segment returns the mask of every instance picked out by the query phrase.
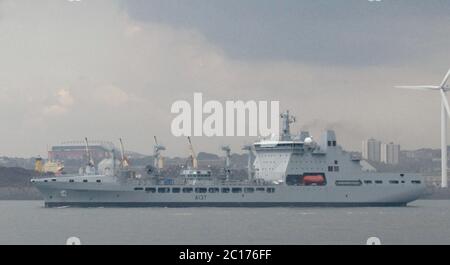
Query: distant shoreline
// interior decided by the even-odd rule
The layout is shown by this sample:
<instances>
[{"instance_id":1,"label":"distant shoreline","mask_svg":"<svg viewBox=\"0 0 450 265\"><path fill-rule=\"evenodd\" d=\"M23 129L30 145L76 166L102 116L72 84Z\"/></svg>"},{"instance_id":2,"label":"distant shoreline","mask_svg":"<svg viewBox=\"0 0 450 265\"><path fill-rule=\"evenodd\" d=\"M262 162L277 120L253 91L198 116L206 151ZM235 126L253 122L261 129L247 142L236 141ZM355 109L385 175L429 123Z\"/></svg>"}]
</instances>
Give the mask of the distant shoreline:
<instances>
[{"instance_id":1,"label":"distant shoreline","mask_svg":"<svg viewBox=\"0 0 450 265\"><path fill-rule=\"evenodd\" d=\"M444 189L433 187L428 187L427 190L424 195L422 195L420 199L427 200L449 200L450 198L450 189Z\"/></svg>"},{"instance_id":2,"label":"distant shoreline","mask_svg":"<svg viewBox=\"0 0 450 265\"><path fill-rule=\"evenodd\" d=\"M0 187L0 200L42 200L43 198L42 196L36 188L32 187Z\"/></svg>"}]
</instances>

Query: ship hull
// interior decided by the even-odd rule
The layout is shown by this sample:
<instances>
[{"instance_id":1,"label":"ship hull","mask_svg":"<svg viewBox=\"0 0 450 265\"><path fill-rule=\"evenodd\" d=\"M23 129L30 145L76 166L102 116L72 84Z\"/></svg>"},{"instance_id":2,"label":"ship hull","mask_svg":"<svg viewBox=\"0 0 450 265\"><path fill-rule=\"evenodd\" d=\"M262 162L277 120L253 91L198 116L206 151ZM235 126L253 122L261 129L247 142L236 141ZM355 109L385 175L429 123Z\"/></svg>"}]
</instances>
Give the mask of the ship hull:
<instances>
[{"instance_id":1,"label":"ship hull","mask_svg":"<svg viewBox=\"0 0 450 265\"><path fill-rule=\"evenodd\" d=\"M372 202L374 203L366 202L348 202L350 203L342 202L248 202L244 203L240 202L205 202L201 203L197 202L45 202L45 207L48 208L73 207L82 208L143 208L147 207L160 208L183 208L196 207L200 208L204 207L227 208L259 208L282 207L342 207L403 207L407 206L407 202Z\"/></svg>"},{"instance_id":2,"label":"ship hull","mask_svg":"<svg viewBox=\"0 0 450 265\"><path fill-rule=\"evenodd\" d=\"M216 186L212 185L206 186L142 186L112 183L79 183L57 182L45 182L39 181L34 183L43 195L45 207L61 207L65 206L74 207L369 207L404 206L420 197L425 190L425 184L407 184L408 180L403 184L366 185L356 186L290 186L284 185L262 186ZM184 188L193 189L187 193L183 192ZM230 190L226 193L222 192L224 188ZM211 188L215 192L210 192Z\"/></svg>"}]
</instances>

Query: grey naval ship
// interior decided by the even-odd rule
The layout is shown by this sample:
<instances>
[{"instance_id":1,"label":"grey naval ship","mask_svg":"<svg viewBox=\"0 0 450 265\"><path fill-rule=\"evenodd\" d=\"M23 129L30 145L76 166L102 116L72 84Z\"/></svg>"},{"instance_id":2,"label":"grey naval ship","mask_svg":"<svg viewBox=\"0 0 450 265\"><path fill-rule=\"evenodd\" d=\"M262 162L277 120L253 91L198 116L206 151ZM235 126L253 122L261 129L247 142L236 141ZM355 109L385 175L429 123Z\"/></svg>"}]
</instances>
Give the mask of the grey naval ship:
<instances>
[{"instance_id":1,"label":"grey naval ship","mask_svg":"<svg viewBox=\"0 0 450 265\"><path fill-rule=\"evenodd\" d=\"M244 180L236 181L226 177L220 178L213 175L210 170L198 169L195 156L191 154L192 166L182 169L180 175L168 180L158 177L157 168L158 160L155 156L155 163L153 173L145 177L140 177L132 170L120 163L117 167L114 156L110 172L98 173L91 160L84 171L77 175L70 175L47 178L38 178L30 180L44 196L45 207L62 207L66 206L83 207L295 207L320 206L404 206L420 197L425 189L425 183L421 176L407 173L380 173L363 170L361 158L343 150L338 141L334 131L326 130L317 142L306 132L291 136L290 126L296 119L287 112L281 115L282 123L280 135L260 140L246 147L249 153L254 153L254 162L249 164L249 174ZM156 156L164 147L156 145Z\"/></svg>"}]
</instances>

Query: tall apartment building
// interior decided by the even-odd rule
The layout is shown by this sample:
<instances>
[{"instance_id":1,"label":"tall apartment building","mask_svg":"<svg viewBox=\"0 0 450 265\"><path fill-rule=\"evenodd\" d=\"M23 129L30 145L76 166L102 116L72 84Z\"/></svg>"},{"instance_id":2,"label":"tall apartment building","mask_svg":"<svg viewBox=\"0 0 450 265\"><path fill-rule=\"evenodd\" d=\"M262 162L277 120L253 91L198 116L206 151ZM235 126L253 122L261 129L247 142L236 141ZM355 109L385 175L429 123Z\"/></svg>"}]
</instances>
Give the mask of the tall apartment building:
<instances>
[{"instance_id":1,"label":"tall apartment building","mask_svg":"<svg viewBox=\"0 0 450 265\"><path fill-rule=\"evenodd\" d=\"M381 160L381 142L372 138L362 142L362 157L367 160L371 161L380 162Z\"/></svg>"},{"instance_id":2,"label":"tall apartment building","mask_svg":"<svg viewBox=\"0 0 450 265\"><path fill-rule=\"evenodd\" d=\"M386 144L383 143L381 146L381 162L394 165L399 163L400 145L396 144L392 143Z\"/></svg>"}]
</instances>

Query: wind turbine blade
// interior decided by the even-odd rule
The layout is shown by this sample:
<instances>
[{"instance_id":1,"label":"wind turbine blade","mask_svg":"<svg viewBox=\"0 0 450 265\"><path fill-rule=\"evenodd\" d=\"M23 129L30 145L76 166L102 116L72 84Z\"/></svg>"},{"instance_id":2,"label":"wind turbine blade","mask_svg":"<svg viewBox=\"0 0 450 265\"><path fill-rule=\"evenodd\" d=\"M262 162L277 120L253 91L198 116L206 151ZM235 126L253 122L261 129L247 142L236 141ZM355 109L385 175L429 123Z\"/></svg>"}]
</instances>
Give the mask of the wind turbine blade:
<instances>
[{"instance_id":1,"label":"wind turbine blade","mask_svg":"<svg viewBox=\"0 0 450 265\"><path fill-rule=\"evenodd\" d=\"M440 86L442 87L445 86L450 77L450 68L443 80Z\"/></svg>"},{"instance_id":2,"label":"wind turbine blade","mask_svg":"<svg viewBox=\"0 0 450 265\"><path fill-rule=\"evenodd\" d=\"M439 90L440 88L440 86L425 85L421 85L419 86L395 86L395 88L407 89L420 90L426 91L433 90Z\"/></svg>"},{"instance_id":3,"label":"wind turbine blade","mask_svg":"<svg viewBox=\"0 0 450 265\"><path fill-rule=\"evenodd\" d=\"M450 109L449 105L445 92L442 90L440 90L442 98L442 100L444 104L445 108L447 112L448 117L450 117Z\"/></svg>"}]
</instances>

